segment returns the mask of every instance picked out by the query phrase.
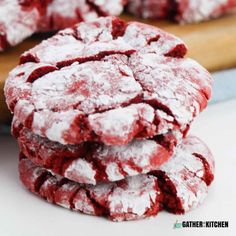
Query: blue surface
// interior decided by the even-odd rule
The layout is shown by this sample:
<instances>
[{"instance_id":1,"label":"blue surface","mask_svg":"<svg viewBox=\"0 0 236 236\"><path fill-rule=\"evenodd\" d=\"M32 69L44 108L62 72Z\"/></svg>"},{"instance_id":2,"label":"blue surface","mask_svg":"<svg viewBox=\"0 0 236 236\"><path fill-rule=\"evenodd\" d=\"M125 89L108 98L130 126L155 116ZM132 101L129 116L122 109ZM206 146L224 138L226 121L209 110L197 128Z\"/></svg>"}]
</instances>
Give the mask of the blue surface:
<instances>
[{"instance_id":1,"label":"blue surface","mask_svg":"<svg viewBox=\"0 0 236 236\"><path fill-rule=\"evenodd\" d=\"M214 80L213 92L213 96L210 102L210 104L212 104L225 101L236 98L236 69L231 69L233 70L229 70L218 72L213 74Z\"/></svg>"}]
</instances>

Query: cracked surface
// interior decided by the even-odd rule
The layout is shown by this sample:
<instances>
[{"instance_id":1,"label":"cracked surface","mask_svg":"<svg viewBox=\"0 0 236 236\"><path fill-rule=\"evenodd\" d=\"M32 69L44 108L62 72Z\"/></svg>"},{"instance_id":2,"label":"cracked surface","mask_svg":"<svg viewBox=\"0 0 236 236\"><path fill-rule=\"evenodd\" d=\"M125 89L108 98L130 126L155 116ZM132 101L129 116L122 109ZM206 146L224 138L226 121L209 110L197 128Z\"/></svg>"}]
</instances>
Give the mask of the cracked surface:
<instances>
[{"instance_id":1,"label":"cracked surface","mask_svg":"<svg viewBox=\"0 0 236 236\"><path fill-rule=\"evenodd\" d=\"M186 135L190 125L196 115L205 108L211 95L211 86L212 80L210 74L193 60L183 58L186 53L186 47L181 40L154 27L135 22L125 23L117 18L111 17L105 17L93 22L81 23L71 29L64 30L25 53L21 57L21 64L11 72L5 86L5 94L9 108L13 111L15 118L34 133L63 144L77 144L87 141L103 142L107 145L125 145L135 138L148 138L158 135L167 136L170 132L178 134L179 138Z\"/></svg>"},{"instance_id":2,"label":"cracked surface","mask_svg":"<svg viewBox=\"0 0 236 236\"><path fill-rule=\"evenodd\" d=\"M236 0L128 0L128 11L133 14L137 15L144 18L154 19L159 18L170 18L178 22L183 23L191 23L198 22L211 19L212 18L216 18L229 12L234 8L236 8Z\"/></svg>"},{"instance_id":3,"label":"cracked surface","mask_svg":"<svg viewBox=\"0 0 236 236\"><path fill-rule=\"evenodd\" d=\"M33 34L34 33L39 32L54 31L66 28L72 26L77 23L82 21L93 20L101 16L114 15L118 15L122 12L125 1L123 0L66 0L68 1L60 0L30 0L32 1L24 0L0 0L0 13L1 17L0 24L0 52L11 46L14 46Z\"/></svg>"},{"instance_id":4,"label":"cracked surface","mask_svg":"<svg viewBox=\"0 0 236 236\"><path fill-rule=\"evenodd\" d=\"M50 202L64 207L73 210L85 213L91 215L105 216L114 221L131 220L135 220L157 215L162 208L177 214L181 214L194 208L202 203L207 194L208 187L213 180L214 170L214 160L209 150L204 143L197 138L192 136L185 139L182 144L178 146L173 157L156 171L145 175L141 175L127 178L118 182L103 184L99 184L95 186L89 185L82 185L51 173L47 169L37 166L27 159L22 154L19 163L19 169L21 181L32 192L40 196ZM195 154L202 155L203 160L208 163L208 168L203 164L202 160L196 157ZM206 174L210 181L206 182Z\"/></svg>"},{"instance_id":5,"label":"cracked surface","mask_svg":"<svg viewBox=\"0 0 236 236\"><path fill-rule=\"evenodd\" d=\"M135 140L124 146L108 146L96 143L84 143L77 145L69 145L65 146L33 134L30 130L24 128L19 132L18 141L21 152L35 164L49 169L55 173L65 177L76 182L95 185L101 182L111 182L121 180L128 176L133 176L146 173L157 169L171 157L172 150L169 150L161 145L155 140Z\"/></svg>"},{"instance_id":6,"label":"cracked surface","mask_svg":"<svg viewBox=\"0 0 236 236\"><path fill-rule=\"evenodd\" d=\"M215 169L214 159L210 150L201 140L194 136L189 136L176 148L175 153L172 158L161 166L158 171L151 172L153 175L157 177L159 181L159 185L163 193L164 198L163 203L165 209L173 213L182 214L190 210L195 208L201 204L204 200L207 194L208 187L212 182L214 178L214 167ZM201 158L196 157L201 155Z\"/></svg>"},{"instance_id":7,"label":"cracked surface","mask_svg":"<svg viewBox=\"0 0 236 236\"><path fill-rule=\"evenodd\" d=\"M36 166L26 159L22 159L19 164L20 177L25 186L31 191L39 195L48 201L66 208L92 215L102 215L108 217L112 220L116 221L142 219L158 213L159 207L159 199L161 195L158 187L156 178L152 176L137 176L118 182L107 184L102 184L95 186L84 186L68 180L63 180L59 177L51 174L45 169Z\"/></svg>"}]
</instances>

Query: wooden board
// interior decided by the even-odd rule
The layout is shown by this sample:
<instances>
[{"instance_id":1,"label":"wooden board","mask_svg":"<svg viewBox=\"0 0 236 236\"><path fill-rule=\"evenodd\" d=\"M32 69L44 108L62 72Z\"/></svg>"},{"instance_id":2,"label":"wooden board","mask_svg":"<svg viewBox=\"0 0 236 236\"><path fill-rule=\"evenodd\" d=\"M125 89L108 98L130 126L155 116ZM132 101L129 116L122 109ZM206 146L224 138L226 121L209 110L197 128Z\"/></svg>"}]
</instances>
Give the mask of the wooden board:
<instances>
[{"instance_id":1,"label":"wooden board","mask_svg":"<svg viewBox=\"0 0 236 236\"><path fill-rule=\"evenodd\" d=\"M236 15L230 15L222 18L198 24L181 26L167 21L142 21L159 27L182 38L185 41L189 48L189 52L188 56L194 58L209 70L214 71L222 69L229 68L236 66ZM21 53L37 44L42 40L42 36L34 36L24 42L18 46L0 54L0 123L7 120L9 116L4 100L3 89L4 83L9 71L17 65L19 57ZM130 16L125 15L121 17L126 21L135 20L141 20Z\"/></svg>"}]
</instances>

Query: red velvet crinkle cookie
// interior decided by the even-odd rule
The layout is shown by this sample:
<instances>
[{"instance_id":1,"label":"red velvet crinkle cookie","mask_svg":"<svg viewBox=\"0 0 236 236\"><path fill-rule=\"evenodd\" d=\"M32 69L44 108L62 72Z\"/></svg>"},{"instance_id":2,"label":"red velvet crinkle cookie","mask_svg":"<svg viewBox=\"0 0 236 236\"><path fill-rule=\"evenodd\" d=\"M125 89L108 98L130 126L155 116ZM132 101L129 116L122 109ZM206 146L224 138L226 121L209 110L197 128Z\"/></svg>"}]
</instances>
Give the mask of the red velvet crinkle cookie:
<instances>
[{"instance_id":1,"label":"red velvet crinkle cookie","mask_svg":"<svg viewBox=\"0 0 236 236\"><path fill-rule=\"evenodd\" d=\"M175 0L171 1L167 0L129 0L127 8L129 12L144 18L154 19L159 18L170 18L178 22L183 23L190 23L208 20L212 18L216 18L227 13L231 11L235 8L236 10L236 0Z\"/></svg>"},{"instance_id":2,"label":"red velvet crinkle cookie","mask_svg":"<svg viewBox=\"0 0 236 236\"><path fill-rule=\"evenodd\" d=\"M170 158L172 151L159 144L157 140L135 140L128 144L123 146L108 146L96 143L83 143L76 145L69 145L65 146L34 134L29 129L24 128L19 132L18 141L21 152L35 164L49 169L55 173L79 183L92 184L94 185L100 182L111 182L121 180L128 176L133 176L146 173L157 169Z\"/></svg>"},{"instance_id":3,"label":"red velvet crinkle cookie","mask_svg":"<svg viewBox=\"0 0 236 236\"><path fill-rule=\"evenodd\" d=\"M108 145L124 145L136 138L147 138L159 135L167 136L170 132L180 138L187 132L191 123L196 115L205 108L211 95L212 79L210 74L202 67L193 60L183 58L186 53L186 47L182 41L154 27L136 22L126 23L114 17L105 17L92 22L81 23L73 28L64 30L25 53L21 57L21 64L11 72L5 86L5 94L8 105L17 120L34 133L63 144L76 144L87 141L95 141L102 142Z\"/></svg>"},{"instance_id":4,"label":"red velvet crinkle cookie","mask_svg":"<svg viewBox=\"0 0 236 236\"><path fill-rule=\"evenodd\" d=\"M202 203L207 194L207 190L213 179L214 169L214 160L209 150L204 143L195 137L188 137L178 147L173 157L157 171L146 175L141 175L127 178L118 182L104 184L100 184L95 186L89 185L82 185L77 183L53 174L45 168L39 167L22 155L19 164L20 177L23 183L29 190L45 199L49 202L77 211L92 215L105 216L114 221L131 220L140 219L156 215L163 208L174 213L180 214L190 210Z\"/></svg>"},{"instance_id":5,"label":"red velvet crinkle cookie","mask_svg":"<svg viewBox=\"0 0 236 236\"><path fill-rule=\"evenodd\" d=\"M117 15L121 13L126 2L125 0L53 0L1 0L0 3L0 52L11 46L14 46L33 34L37 32L42 32L59 30L68 27L70 27L79 22L89 20L94 20L100 16Z\"/></svg>"},{"instance_id":6,"label":"red velvet crinkle cookie","mask_svg":"<svg viewBox=\"0 0 236 236\"><path fill-rule=\"evenodd\" d=\"M120 15L123 10L123 6L125 5L126 0L66 0L68 1L62 0L51 0L51 4L48 6L46 14L40 21L38 25L38 31L41 32L54 30L58 30L70 27L79 22L84 21L93 20L100 16L106 16L110 15L115 16Z\"/></svg>"},{"instance_id":7,"label":"red velvet crinkle cookie","mask_svg":"<svg viewBox=\"0 0 236 236\"><path fill-rule=\"evenodd\" d=\"M27 37L33 34L37 29L37 23L41 17L44 13L45 9L46 9L47 1L31 0L33 1L23 0L1 0L0 3L0 51L1 51L10 46L13 46L17 44Z\"/></svg>"}]
</instances>

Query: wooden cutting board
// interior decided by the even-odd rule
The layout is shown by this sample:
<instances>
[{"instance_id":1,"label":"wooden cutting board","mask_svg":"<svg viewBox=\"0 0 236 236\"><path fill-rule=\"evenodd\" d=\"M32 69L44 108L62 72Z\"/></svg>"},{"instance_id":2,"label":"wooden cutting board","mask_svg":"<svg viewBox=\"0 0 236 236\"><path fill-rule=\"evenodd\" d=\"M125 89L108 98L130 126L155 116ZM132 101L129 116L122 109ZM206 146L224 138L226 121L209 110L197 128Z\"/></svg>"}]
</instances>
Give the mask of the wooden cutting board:
<instances>
[{"instance_id":1,"label":"wooden cutting board","mask_svg":"<svg viewBox=\"0 0 236 236\"><path fill-rule=\"evenodd\" d=\"M142 22L148 23L159 27L182 38L185 41L189 48L189 52L188 56L194 58L209 70L214 71L222 69L229 68L236 66L236 14L234 15L230 15L219 19L192 25L180 25L165 21L148 21L142 20ZM4 100L3 89L4 83L9 71L17 65L19 57L21 53L39 43L43 39L42 36L34 36L28 39L18 46L0 54L0 123L8 121L9 115ZM141 20L130 16L124 15L122 17L125 21L135 20Z\"/></svg>"}]
</instances>

